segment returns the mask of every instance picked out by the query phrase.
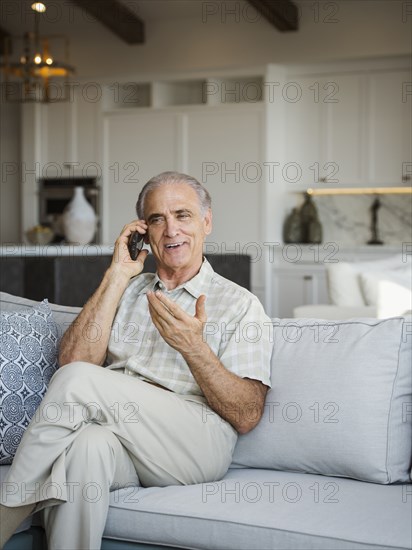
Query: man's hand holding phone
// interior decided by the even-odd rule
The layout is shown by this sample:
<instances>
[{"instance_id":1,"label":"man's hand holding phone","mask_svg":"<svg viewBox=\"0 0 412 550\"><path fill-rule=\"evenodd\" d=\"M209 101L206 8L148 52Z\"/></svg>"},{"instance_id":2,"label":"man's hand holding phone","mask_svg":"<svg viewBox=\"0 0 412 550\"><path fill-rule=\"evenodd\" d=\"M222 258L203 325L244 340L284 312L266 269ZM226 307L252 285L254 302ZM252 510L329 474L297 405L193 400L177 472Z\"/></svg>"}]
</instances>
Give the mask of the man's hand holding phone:
<instances>
[{"instance_id":1,"label":"man's hand holding phone","mask_svg":"<svg viewBox=\"0 0 412 550\"><path fill-rule=\"evenodd\" d=\"M116 272L120 271L124 273L130 278L139 274L143 269L144 262L148 254L148 250L142 250L145 241L145 237L147 230L147 225L144 220L135 220L124 227L120 235L116 241L112 263L112 267Z\"/></svg>"}]
</instances>

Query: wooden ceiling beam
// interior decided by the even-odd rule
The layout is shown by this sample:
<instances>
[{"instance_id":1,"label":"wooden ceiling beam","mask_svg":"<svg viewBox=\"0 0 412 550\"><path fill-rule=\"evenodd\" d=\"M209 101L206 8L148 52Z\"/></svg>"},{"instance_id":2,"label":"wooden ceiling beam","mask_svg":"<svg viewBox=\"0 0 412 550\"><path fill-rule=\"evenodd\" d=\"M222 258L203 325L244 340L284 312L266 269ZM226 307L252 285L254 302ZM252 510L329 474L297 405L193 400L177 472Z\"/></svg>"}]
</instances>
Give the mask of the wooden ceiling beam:
<instances>
[{"instance_id":1,"label":"wooden ceiling beam","mask_svg":"<svg viewBox=\"0 0 412 550\"><path fill-rule=\"evenodd\" d=\"M0 55L4 55L5 53L6 42L6 38L10 36L10 35L6 30L1 27L0 28ZM13 52L8 52L11 53Z\"/></svg>"},{"instance_id":2,"label":"wooden ceiling beam","mask_svg":"<svg viewBox=\"0 0 412 550\"><path fill-rule=\"evenodd\" d=\"M128 44L142 44L145 40L145 29L144 22L127 7L116 0L70 0L76 5L99 21Z\"/></svg>"},{"instance_id":3,"label":"wooden ceiling beam","mask_svg":"<svg viewBox=\"0 0 412 550\"><path fill-rule=\"evenodd\" d=\"M298 8L291 0L249 0L247 1L264 17L280 31L294 31L298 30Z\"/></svg>"}]
</instances>

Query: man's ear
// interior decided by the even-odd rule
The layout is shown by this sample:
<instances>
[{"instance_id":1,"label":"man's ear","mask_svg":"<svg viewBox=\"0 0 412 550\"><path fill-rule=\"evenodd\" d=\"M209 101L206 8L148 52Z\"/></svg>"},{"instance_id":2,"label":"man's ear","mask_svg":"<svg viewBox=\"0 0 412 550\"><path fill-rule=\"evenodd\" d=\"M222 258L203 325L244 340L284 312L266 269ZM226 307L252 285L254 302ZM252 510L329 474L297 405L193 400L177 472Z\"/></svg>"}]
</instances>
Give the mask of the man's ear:
<instances>
[{"instance_id":1,"label":"man's ear","mask_svg":"<svg viewBox=\"0 0 412 550\"><path fill-rule=\"evenodd\" d=\"M204 218L204 231L206 235L209 235L212 231L212 210L209 208Z\"/></svg>"}]
</instances>

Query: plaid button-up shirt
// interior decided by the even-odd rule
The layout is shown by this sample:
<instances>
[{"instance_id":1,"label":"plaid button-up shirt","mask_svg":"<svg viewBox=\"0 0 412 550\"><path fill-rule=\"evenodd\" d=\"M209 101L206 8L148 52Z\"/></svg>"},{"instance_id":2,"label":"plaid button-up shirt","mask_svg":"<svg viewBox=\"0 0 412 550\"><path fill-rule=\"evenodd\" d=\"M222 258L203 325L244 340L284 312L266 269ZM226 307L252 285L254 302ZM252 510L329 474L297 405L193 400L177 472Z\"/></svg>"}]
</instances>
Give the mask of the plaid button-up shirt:
<instances>
[{"instance_id":1,"label":"plaid button-up shirt","mask_svg":"<svg viewBox=\"0 0 412 550\"><path fill-rule=\"evenodd\" d=\"M226 369L239 376L259 380L270 387L270 361L273 344L271 322L258 299L247 290L215 273L208 261L204 260L202 267L197 275L182 285L170 291L166 290L165 286L156 274L142 274L133 279L122 296L113 324L106 363L110 369L124 369L126 373L133 374L144 380L159 384L179 394L202 395L201 389L196 382L186 362L180 353L166 343L153 323L148 309L147 292L159 289L190 315L194 315L196 300L202 293L207 297L205 306L207 318L204 326L203 337Z\"/></svg>"}]
</instances>

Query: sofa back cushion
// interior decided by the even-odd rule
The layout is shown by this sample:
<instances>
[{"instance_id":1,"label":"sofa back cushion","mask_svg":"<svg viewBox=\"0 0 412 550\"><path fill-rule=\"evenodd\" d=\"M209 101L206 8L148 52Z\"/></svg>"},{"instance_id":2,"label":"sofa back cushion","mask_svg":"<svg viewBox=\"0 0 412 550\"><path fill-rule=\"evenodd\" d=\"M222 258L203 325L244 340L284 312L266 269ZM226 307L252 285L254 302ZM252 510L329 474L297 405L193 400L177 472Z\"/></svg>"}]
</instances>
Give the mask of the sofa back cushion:
<instances>
[{"instance_id":1,"label":"sofa back cushion","mask_svg":"<svg viewBox=\"0 0 412 550\"><path fill-rule=\"evenodd\" d=\"M80 307L65 306L49 303L50 308L53 316L53 319L56 324L58 337L60 338L75 319L81 310ZM0 312L18 311L25 310L29 307L36 306L40 302L17 296L4 292L0 292Z\"/></svg>"},{"instance_id":2,"label":"sofa back cushion","mask_svg":"<svg viewBox=\"0 0 412 550\"><path fill-rule=\"evenodd\" d=\"M412 323L410 318L399 317L390 319L354 319L342 321L330 321L311 319L274 319L274 350L272 358L272 389L268 392L263 418L255 429L239 438L234 454L232 466L295 471L354 478L377 483L410 482L412 435L411 355Z\"/></svg>"}]
</instances>

